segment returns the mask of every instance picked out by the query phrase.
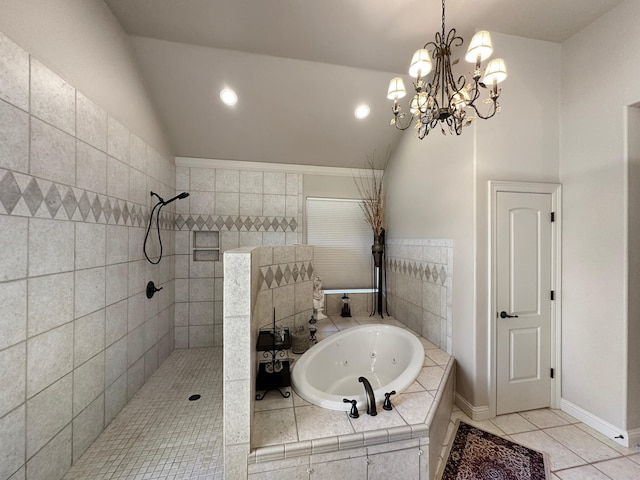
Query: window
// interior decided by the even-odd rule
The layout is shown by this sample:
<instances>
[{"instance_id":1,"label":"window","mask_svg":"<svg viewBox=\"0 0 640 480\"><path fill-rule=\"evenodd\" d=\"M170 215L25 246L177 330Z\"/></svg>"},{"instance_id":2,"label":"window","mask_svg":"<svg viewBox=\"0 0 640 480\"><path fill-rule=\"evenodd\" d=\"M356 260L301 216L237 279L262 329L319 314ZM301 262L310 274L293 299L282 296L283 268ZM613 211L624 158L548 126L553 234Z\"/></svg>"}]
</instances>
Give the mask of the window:
<instances>
[{"instance_id":1,"label":"window","mask_svg":"<svg viewBox=\"0 0 640 480\"><path fill-rule=\"evenodd\" d=\"M371 246L373 242L373 234L370 226L365 222L360 200L318 198L308 197L306 204L306 211L307 243L314 246L314 268L317 275L321 276L324 289L348 289L371 288L372 282L372 263Z\"/></svg>"}]
</instances>

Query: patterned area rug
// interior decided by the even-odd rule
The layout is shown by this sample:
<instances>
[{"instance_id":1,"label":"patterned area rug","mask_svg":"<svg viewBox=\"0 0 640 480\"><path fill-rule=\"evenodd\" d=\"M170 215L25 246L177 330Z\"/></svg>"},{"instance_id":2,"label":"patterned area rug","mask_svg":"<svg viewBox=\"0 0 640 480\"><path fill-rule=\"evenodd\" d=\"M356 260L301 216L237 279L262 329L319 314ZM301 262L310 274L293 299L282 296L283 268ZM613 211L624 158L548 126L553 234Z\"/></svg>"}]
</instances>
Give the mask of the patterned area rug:
<instances>
[{"instance_id":1,"label":"patterned area rug","mask_svg":"<svg viewBox=\"0 0 640 480\"><path fill-rule=\"evenodd\" d=\"M441 480L546 480L550 478L543 453L528 448L469 425L461 421L457 421L455 439L449 445L444 468L440 476Z\"/></svg>"}]
</instances>

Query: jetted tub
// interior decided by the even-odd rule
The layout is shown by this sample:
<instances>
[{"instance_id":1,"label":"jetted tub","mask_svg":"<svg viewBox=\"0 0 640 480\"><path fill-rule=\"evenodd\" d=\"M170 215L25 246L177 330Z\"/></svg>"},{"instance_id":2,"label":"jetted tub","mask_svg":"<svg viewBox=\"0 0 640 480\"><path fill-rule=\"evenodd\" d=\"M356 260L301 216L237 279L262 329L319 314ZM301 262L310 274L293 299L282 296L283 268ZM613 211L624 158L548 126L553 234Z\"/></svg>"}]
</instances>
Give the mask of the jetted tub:
<instances>
[{"instance_id":1,"label":"jetted tub","mask_svg":"<svg viewBox=\"0 0 640 480\"><path fill-rule=\"evenodd\" d=\"M344 398L357 400L359 409L366 408L367 403L363 384L357 381L360 376L366 377L372 386L377 404L384 402L384 394L393 390L399 393L411 385L417 377L424 363L424 347L415 335L408 330L386 324L371 324L351 328L332 335L311 348L294 363L291 380L293 388L298 395L307 401L326 409L348 411L352 405L343 402Z\"/></svg>"}]
</instances>

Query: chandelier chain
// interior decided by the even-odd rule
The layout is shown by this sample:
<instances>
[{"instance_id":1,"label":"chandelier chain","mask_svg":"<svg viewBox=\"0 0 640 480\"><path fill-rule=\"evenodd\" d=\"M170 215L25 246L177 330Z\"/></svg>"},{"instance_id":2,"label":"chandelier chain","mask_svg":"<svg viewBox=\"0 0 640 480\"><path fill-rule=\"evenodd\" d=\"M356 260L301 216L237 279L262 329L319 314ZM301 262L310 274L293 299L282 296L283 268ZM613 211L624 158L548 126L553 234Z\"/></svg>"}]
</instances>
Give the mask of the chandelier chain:
<instances>
[{"instance_id":1,"label":"chandelier chain","mask_svg":"<svg viewBox=\"0 0 640 480\"><path fill-rule=\"evenodd\" d=\"M444 41L446 28L445 25L445 0L442 0L442 37Z\"/></svg>"}]
</instances>

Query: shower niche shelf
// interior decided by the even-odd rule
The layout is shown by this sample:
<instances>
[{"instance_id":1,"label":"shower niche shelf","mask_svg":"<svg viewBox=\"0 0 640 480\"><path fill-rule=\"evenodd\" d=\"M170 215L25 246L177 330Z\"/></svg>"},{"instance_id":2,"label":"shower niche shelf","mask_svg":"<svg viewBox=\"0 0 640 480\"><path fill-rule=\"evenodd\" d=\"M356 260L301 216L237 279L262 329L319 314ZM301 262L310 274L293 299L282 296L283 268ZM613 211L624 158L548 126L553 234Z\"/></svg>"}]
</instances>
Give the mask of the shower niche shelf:
<instances>
[{"instance_id":1,"label":"shower niche shelf","mask_svg":"<svg viewBox=\"0 0 640 480\"><path fill-rule=\"evenodd\" d=\"M219 232L215 231L193 231L193 261L208 261L213 262L219 260L220 251L219 236Z\"/></svg>"}]
</instances>

